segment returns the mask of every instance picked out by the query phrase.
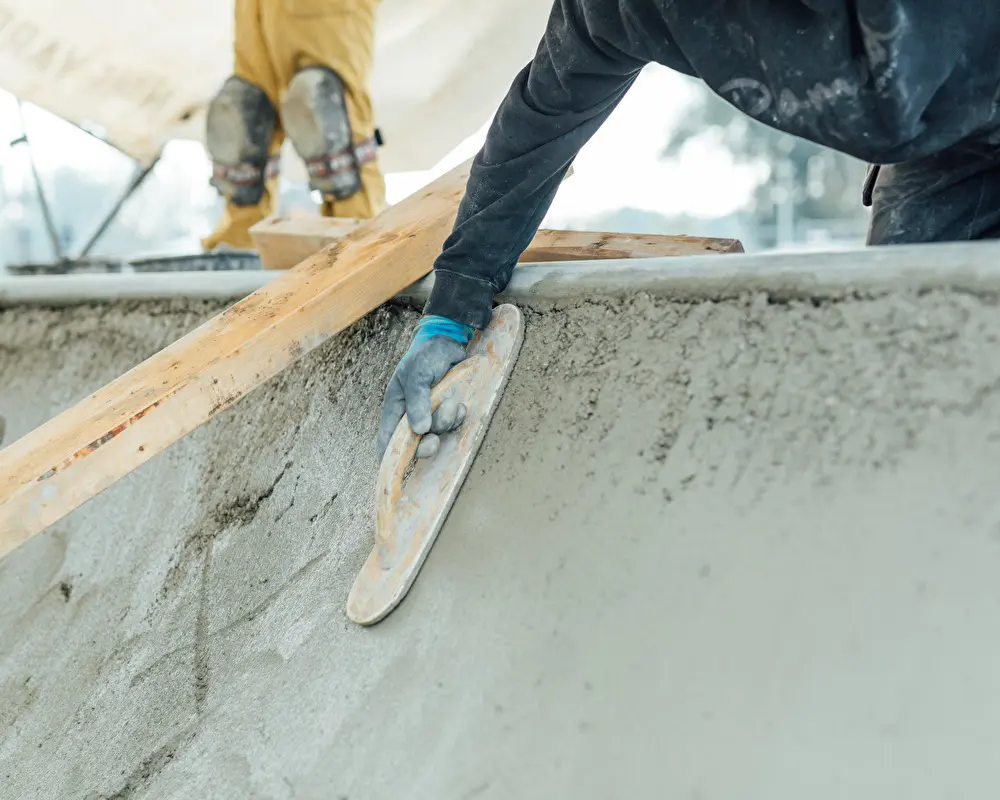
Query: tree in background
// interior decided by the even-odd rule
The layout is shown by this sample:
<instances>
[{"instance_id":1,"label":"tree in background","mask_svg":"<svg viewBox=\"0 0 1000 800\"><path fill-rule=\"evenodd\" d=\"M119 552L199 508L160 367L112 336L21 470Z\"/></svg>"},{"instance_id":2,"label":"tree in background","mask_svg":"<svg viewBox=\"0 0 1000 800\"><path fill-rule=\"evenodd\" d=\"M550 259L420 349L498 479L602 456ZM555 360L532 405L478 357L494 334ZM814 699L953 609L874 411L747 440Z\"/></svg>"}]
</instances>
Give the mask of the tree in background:
<instances>
[{"instance_id":1,"label":"tree in background","mask_svg":"<svg viewBox=\"0 0 1000 800\"><path fill-rule=\"evenodd\" d=\"M770 128L746 116L706 89L686 110L664 146L663 157L676 158L687 143L698 137L709 136L730 152L737 164L763 163L769 168L769 176L756 189L748 211L762 232L774 231L773 239L780 243L798 239L797 230L804 223L853 236L865 229L868 212L861 206L861 193L866 167L861 161ZM771 237L764 235L760 237L765 242Z\"/></svg>"}]
</instances>

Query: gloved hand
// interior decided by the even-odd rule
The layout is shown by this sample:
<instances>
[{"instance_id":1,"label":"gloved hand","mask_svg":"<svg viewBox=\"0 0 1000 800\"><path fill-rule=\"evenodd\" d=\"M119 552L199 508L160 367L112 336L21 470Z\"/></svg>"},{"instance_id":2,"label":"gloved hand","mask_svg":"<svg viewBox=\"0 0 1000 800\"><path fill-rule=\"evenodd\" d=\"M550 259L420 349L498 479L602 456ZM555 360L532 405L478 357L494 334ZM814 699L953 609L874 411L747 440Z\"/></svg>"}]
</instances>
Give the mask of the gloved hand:
<instances>
[{"instance_id":1,"label":"gloved hand","mask_svg":"<svg viewBox=\"0 0 1000 800\"><path fill-rule=\"evenodd\" d=\"M440 445L438 435L454 429L463 423L467 411L464 405L452 400L445 400L435 413L431 413L431 389L455 366L466 358L466 349L474 334L472 328L445 317L429 315L421 318L410 347L397 366L386 390L380 419L378 441L378 458L381 459L404 412L413 431L423 436L417 450L416 458L426 458L436 454Z\"/></svg>"}]
</instances>

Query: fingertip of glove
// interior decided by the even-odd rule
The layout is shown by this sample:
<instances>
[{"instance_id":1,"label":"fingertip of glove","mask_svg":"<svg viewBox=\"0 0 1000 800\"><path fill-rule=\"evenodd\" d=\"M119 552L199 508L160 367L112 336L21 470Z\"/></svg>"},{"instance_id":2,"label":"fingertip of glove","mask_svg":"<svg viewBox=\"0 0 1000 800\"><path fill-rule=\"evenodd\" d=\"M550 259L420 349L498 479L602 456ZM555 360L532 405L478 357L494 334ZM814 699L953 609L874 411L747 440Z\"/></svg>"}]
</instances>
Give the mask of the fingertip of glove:
<instances>
[{"instance_id":1,"label":"fingertip of glove","mask_svg":"<svg viewBox=\"0 0 1000 800\"><path fill-rule=\"evenodd\" d=\"M430 458L437 454L440 448L440 438L434 434L428 434L422 438L417 448L415 456L418 459L423 459Z\"/></svg>"},{"instance_id":2,"label":"fingertip of glove","mask_svg":"<svg viewBox=\"0 0 1000 800\"><path fill-rule=\"evenodd\" d=\"M410 427L415 434L424 435L431 431L432 421L430 417L421 417L420 419L414 420L410 420Z\"/></svg>"}]
</instances>

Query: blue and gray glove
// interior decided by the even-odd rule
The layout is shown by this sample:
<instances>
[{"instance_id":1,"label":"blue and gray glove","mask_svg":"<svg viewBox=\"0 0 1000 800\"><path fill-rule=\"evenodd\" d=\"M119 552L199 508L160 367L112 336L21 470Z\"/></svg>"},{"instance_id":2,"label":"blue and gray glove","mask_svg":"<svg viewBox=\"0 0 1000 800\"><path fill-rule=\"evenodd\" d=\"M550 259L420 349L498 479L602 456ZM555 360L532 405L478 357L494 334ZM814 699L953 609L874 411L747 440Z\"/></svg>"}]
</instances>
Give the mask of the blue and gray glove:
<instances>
[{"instance_id":1,"label":"blue and gray glove","mask_svg":"<svg viewBox=\"0 0 1000 800\"><path fill-rule=\"evenodd\" d=\"M445 317L428 315L420 320L410 347L397 366L387 388L380 417L378 441L378 456L380 460L404 412L413 431L423 436L417 451L417 458L425 458L435 455L440 445L438 435L453 430L464 421L467 410L463 404L447 399L432 415L431 406L431 389L454 367L466 358L466 349L475 332L473 328Z\"/></svg>"}]
</instances>

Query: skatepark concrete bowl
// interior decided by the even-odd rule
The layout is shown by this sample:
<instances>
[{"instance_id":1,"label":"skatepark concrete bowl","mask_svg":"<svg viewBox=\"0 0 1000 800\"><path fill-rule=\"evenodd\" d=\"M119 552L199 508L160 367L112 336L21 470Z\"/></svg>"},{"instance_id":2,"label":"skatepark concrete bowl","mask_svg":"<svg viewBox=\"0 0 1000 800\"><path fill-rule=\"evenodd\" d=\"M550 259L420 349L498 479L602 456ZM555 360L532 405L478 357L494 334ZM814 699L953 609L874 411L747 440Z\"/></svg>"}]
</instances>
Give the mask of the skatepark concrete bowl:
<instances>
[{"instance_id":1,"label":"skatepark concrete bowl","mask_svg":"<svg viewBox=\"0 0 1000 800\"><path fill-rule=\"evenodd\" d=\"M629 291L546 292L552 272L517 300L527 315L526 343L483 447L415 587L392 616L369 630L348 622L343 603L373 543L374 430L381 392L418 316L416 310L386 305L0 562L0 798L29 798L680 798L760 800L859 798L983 798L997 787L1000 716L1000 309L1000 251L990 246L915 256L866 253L803 259L795 280L792 256L767 263L749 256L678 260L669 279L623 280ZM222 301L176 299L49 308L18 305L0 312L0 407L8 444L225 307Z\"/></svg>"}]
</instances>

